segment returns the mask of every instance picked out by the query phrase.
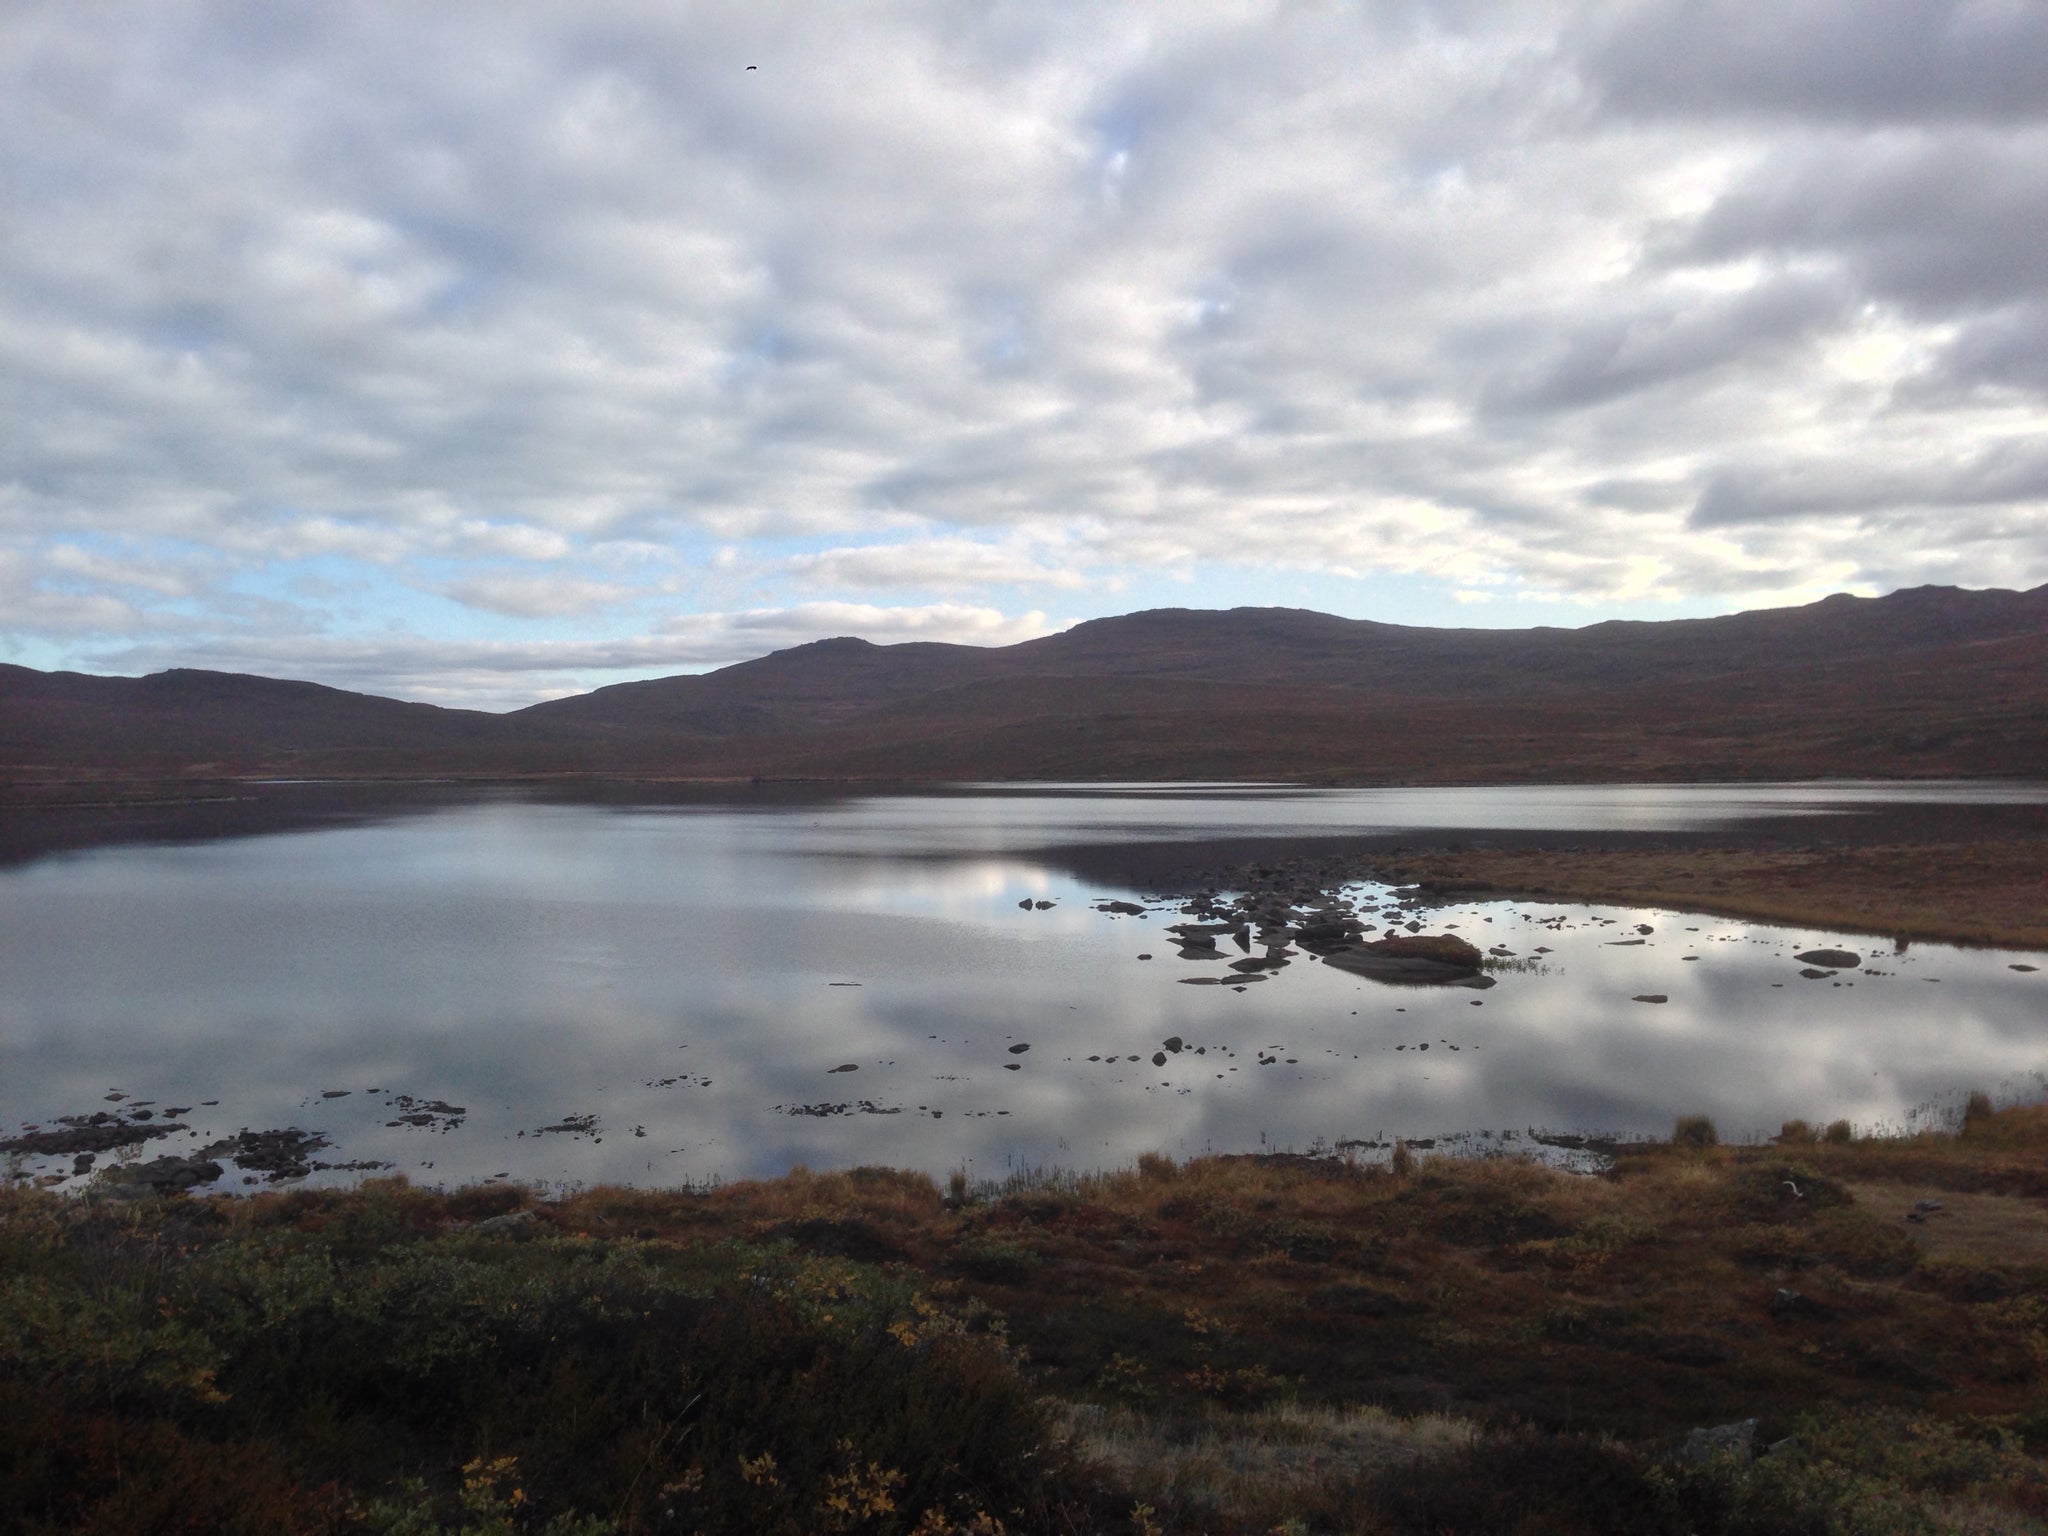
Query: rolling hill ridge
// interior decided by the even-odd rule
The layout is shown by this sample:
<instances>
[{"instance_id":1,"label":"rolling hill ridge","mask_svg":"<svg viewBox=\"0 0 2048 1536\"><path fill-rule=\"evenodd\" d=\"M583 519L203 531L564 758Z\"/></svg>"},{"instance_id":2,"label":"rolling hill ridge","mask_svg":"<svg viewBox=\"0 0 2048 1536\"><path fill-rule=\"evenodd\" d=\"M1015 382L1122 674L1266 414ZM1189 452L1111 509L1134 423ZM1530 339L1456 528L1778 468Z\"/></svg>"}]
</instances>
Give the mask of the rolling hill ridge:
<instances>
[{"instance_id":1,"label":"rolling hill ridge","mask_svg":"<svg viewBox=\"0 0 2048 1536\"><path fill-rule=\"evenodd\" d=\"M1099 620L1006 648L826 639L706 673L627 683L501 715L412 704L300 682L183 669L131 680L0 666L0 773L13 783L113 776L519 776L1133 779L1253 777L1355 783L2048 774L2048 585L2025 592L1924 588L1704 619L1513 630L1419 628L1286 609L1156 610Z\"/></svg>"}]
</instances>

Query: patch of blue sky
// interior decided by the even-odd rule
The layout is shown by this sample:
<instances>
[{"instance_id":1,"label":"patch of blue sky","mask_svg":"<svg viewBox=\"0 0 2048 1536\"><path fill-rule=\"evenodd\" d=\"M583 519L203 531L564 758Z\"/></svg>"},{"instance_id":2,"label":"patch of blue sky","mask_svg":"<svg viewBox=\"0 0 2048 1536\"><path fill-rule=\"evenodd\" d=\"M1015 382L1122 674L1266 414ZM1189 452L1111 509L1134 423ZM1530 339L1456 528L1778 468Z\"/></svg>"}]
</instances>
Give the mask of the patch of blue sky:
<instances>
[{"instance_id":1,"label":"patch of blue sky","mask_svg":"<svg viewBox=\"0 0 2048 1536\"><path fill-rule=\"evenodd\" d=\"M494 276L469 269L440 285L426 300L423 307L423 318L437 323L448 324L473 319L483 314L500 286Z\"/></svg>"},{"instance_id":2,"label":"patch of blue sky","mask_svg":"<svg viewBox=\"0 0 2048 1536\"><path fill-rule=\"evenodd\" d=\"M1098 173L1120 174L1143 139L1153 115L1146 103L1127 95L1112 102L1093 115L1087 124L1092 140L1091 147L1094 166Z\"/></svg>"},{"instance_id":3,"label":"patch of blue sky","mask_svg":"<svg viewBox=\"0 0 2048 1536\"><path fill-rule=\"evenodd\" d=\"M381 631L402 623L408 598L416 604L419 594L406 588L390 567L338 553L267 561L238 568L224 583L230 593L295 610L310 624L337 633Z\"/></svg>"},{"instance_id":4,"label":"patch of blue sky","mask_svg":"<svg viewBox=\"0 0 2048 1536\"><path fill-rule=\"evenodd\" d=\"M161 312L141 330L149 347L159 353L198 356L207 353L222 341L226 328L220 311L211 305L183 305Z\"/></svg>"},{"instance_id":5,"label":"patch of blue sky","mask_svg":"<svg viewBox=\"0 0 2048 1536\"><path fill-rule=\"evenodd\" d=\"M76 640L71 638L59 639L45 635L24 635L0 631L0 659L10 664L27 667L42 671L63 671L74 670L99 671L103 669L85 666L81 661Z\"/></svg>"},{"instance_id":6,"label":"patch of blue sky","mask_svg":"<svg viewBox=\"0 0 2048 1536\"><path fill-rule=\"evenodd\" d=\"M723 382L728 391L741 391L753 385L780 363L792 360L798 351L790 335L774 325L764 324L757 326L725 354Z\"/></svg>"}]
</instances>

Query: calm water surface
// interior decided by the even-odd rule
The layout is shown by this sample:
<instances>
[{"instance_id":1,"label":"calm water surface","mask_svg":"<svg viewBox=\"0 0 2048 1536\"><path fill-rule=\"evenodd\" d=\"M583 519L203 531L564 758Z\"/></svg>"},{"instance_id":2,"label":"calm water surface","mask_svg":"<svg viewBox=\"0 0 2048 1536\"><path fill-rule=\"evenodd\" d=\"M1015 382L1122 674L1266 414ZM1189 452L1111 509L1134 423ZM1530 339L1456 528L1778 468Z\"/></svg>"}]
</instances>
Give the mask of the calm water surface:
<instances>
[{"instance_id":1,"label":"calm water surface","mask_svg":"<svg viewBox=\"0 0 2048 1536\"><path fill-rule=\"evenodd\" d=\"M1024 790L985 788L778 804L574 805L503 793L279 835L71 852L0 872L0 1130L137 1101L192 1128L142 1154L189 1149L243 1128L302 1127L331 1137L327 1159L385 1161L418 1179L675 1182L868 1162L997 1176L1020 1166L1106 1167L1150 1148L1182 1154L1485 1132L1663 1132L1677 1112L1706 1111L1728 1135L1770 1131L1788 1116L1888 1125L1949 1109L1969 1088L2038 1093L2048 1059L2048 956L1891 943L1651 910L1483 900L1426 909L1426 923L1511 952L1492 990L1389 988L1300 957L1267 980L1234 988L1181 984L1222 964L1181 960L1164 929L1175 909L1112 917L1090 903L1131 893L1083 885L1032 850L1064 844L1448 827L1672 830L1912 797L2043 800L2030 786L1800 786L1301 791L1209 786ZM1802 979L1794 953L1818 945L1856 950L1864 966L1829 979ZM1347 892L1392 913L1401 893L1360 885Z\"/></svg>"}]
</instances>

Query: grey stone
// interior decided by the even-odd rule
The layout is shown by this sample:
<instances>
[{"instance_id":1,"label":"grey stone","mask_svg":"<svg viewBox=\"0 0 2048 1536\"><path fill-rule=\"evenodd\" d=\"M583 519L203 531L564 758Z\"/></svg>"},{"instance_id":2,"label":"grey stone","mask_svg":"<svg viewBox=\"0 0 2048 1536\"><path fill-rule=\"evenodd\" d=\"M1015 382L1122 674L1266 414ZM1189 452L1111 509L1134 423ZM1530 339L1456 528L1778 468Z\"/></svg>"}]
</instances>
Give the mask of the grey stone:
<instances>
[{"instance_id":1,"label":"grey stone","mask_svg":"<svg viewBox=\"0 0 2048 1536\"><path fill-rule=\"evenodd\" d=\"M529 1209L520 1209L477 1221L469 1230L486 1234L515 1232L536 1222L538 1218L536 1213Z\"/></svg>"},{"instance_id":2,"label":"grey stone","mask_svg":"<svg viewBox=\"0 0 2048 1536\"><path fill-rule=\"evenodd\" d=\"M1692 1429L1678 1450L1676 1460L1688 1464L1702 1464L1724 1458L1733 1458L1743 1463L1754 1460L1757 1420L1750 1418L1735 1423Z\"/></svg>"},{"instance_id":3,"label":"grey stone","mask_svg":"<svg viewBox=\"0 0 2048 1536\"><path fill-rule=\"evenodd\" d=\"M120 1169L113 1191L117 1195L131 1197L147 1194L166 1194L181 1193L220 1178L223 1172L221 1164L208 1158L168 1155Z\"/></svg>"}]
</instances>

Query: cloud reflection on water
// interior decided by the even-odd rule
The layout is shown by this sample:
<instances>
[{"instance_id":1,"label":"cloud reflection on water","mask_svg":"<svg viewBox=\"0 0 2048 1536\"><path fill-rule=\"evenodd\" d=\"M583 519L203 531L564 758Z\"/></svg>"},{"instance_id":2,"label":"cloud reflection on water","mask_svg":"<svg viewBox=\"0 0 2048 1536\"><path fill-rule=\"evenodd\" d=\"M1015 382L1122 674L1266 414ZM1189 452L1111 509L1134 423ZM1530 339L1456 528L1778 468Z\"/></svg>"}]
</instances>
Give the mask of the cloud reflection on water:
<instances>
[{"instance_id":1,"label":"cloud reflection on water","mask_svg":"<svg viewBox=\"0 0 2048 1536\"><path fill-rule=\"evenodd\" d=\"M1663 1132L1678 1112L1707 1112L1730 1136L1769 1132L1787 1117L1897 1123L1918 1105L2024 1081L2048 1064L2037 1021L2047 973L2012 973L2007 954L1920 946L1901 956L1868 939L1650 911L1497 902L1436 909L1428 922L1528 956L1543 943L1543 973L1503 972L1492 990L1389 988L1302 957L1246 991L1177 984L1201 967L1176 959L1163 914L1115 918L1089 908L1097 892L1022 853L907 860L818 851L824 815L736 810L623 811L498 799L423 816L215 844L97 850L0 874L0 1065L10 1122L95 1110L111 1088L192 1110L199 1143L243 1127L301 1124L333 1135L337 1157L385 1159L419 1178L666 1182L868 1162L995 1175L1017 1165L1114 1166L1149 1148L1183 1154L1488 1129ZM896 797L875 814L890 828L920 804L932 845L1024 836L986 801ZM464 1106L458 1130L391 1127L373 1086ZM1835 943L1872 957L1838 984L1800 979L1795 951ZM1180 797L1175 817L1236 818L1241 801ZM864 1101L900 1114L791 1115L790 1107ZM589 1135L532 1133L584 1113L598 1118ZM1174 1034L1189 1047L1155 1068L1149 1056ZM1641 947L1615 947L1641 921L1657 929Z\"/></svg>"}]
</instances>

